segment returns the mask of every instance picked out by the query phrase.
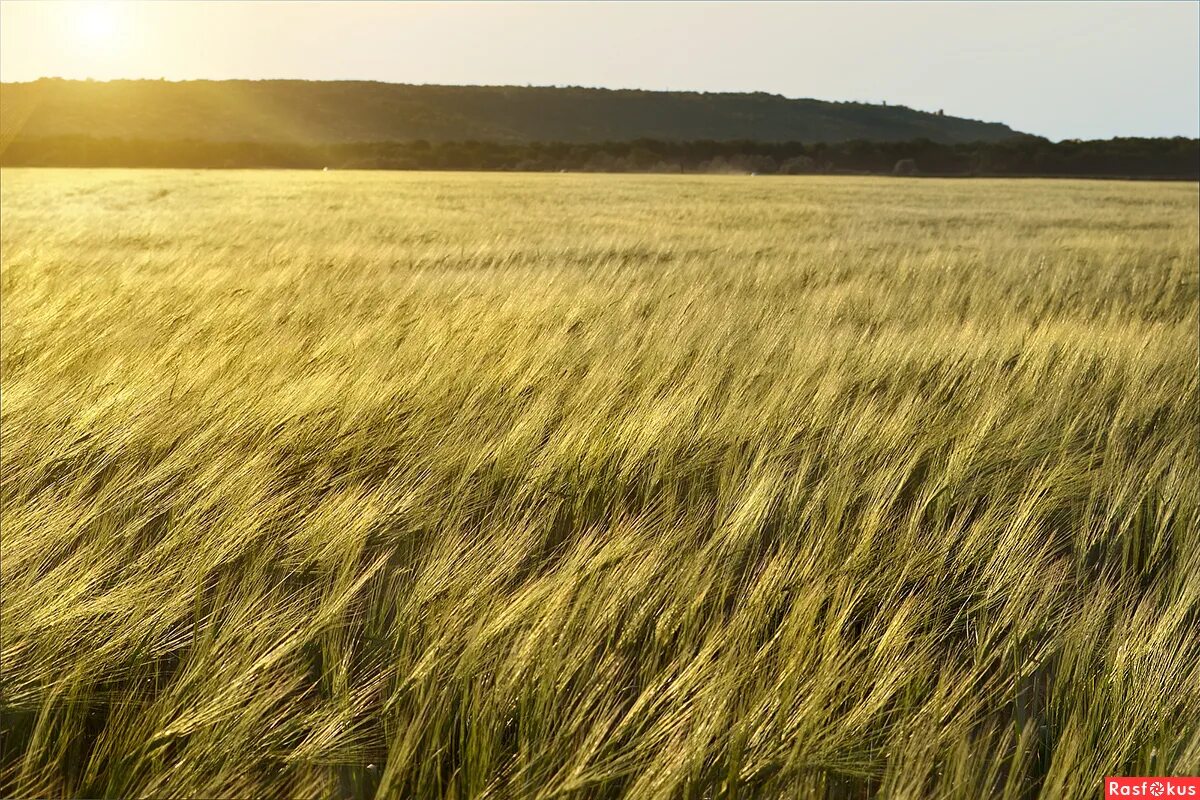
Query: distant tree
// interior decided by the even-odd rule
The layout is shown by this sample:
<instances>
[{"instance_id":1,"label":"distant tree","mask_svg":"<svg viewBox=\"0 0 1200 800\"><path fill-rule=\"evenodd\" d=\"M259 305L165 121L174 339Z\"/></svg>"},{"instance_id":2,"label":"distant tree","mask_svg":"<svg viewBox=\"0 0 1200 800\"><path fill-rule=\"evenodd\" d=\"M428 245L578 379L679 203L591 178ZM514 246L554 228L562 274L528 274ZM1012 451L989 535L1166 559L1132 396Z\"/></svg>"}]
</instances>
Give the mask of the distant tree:
<instances>
[{"instance_id":1,"label":"distant tree","mask_svg":"<svg viewBox=\"0 0 1200 800\"><path fill-rule=\"evenodd\" d=\"M731 158L730 162L734 167L735 171L743 173L764 174L775 174L778 170L778 166L774 158L768 155L752 154L741 154Z\"/></svg>"},{"instance_id":2,"label":"distant tree","mask_svg":"<svg viewBox=\"0 0 1200 800\"><path fill-rule=\"evenodd\" d=\"M811 173L981 175L1060 175L1200 179L1200 141L1187 138L1052 142L1032 136L1008 141L947 144L924 139L887 142L863 141L803 144L795 141L711 140L682 141L650 140L581 143L489 141L383 141L322 144L186 139L134 139L76 134L33 138L24 133L14 136L0 155L2 166L242 168L250 167L311 168L523 170L638 171L786 174Z\"/></svg>"},{"instance_id":3,"label":"distant tree","mask_svg":"<svg viewBox=\"0 0 1200 800\"><path fill-rule=\"evenodd\" d=\"M779 171L782 174L794 175L803 174L810 174L817 171L817 163L815 159L806 155L799 155L784 160L780 166Z\"/></svg>"}]
</instances>

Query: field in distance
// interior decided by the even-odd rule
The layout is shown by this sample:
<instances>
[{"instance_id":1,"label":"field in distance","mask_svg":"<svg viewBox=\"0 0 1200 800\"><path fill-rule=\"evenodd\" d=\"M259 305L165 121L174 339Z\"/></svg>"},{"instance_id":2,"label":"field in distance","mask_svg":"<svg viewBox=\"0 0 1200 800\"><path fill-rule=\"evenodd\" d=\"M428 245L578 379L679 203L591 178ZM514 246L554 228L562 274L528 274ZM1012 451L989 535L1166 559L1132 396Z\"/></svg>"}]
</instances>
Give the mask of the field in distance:
<instances>
[{"instance_id":1,"label":"field in distance","mask_svg":"<svg viewBox=\"0 0 1200 800\"><path fill-rule=\"evenodd\" d=\"M5 170L2 177L3 698L0 791L3 796L373 797L1098 797L1102 776L1194 773L1200 768L1200 589L1197 185L1105 182L380 173Z\"/></svg>"}]
</instances>

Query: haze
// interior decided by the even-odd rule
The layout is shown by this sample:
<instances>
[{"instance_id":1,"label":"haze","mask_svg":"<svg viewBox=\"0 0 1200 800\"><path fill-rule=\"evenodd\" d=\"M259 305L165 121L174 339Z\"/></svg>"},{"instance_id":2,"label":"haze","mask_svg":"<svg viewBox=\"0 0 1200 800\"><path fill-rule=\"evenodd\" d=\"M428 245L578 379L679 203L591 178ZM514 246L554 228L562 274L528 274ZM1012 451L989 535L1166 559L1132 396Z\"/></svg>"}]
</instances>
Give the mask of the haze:
<instances>
[{"instance_id":1,"label":"haze","mask_svg":"<svg viewBox=\"0 0 1200 800\"><path fill-rule=\"evenodd\" d=\"M41 77L208 79L242 78L361 79L404 83L550 85L713 91L763 91L795 97L894 103L992 121L1055 139L1124 136L1200 136L1200 4L1194 3L844 3L502 3L56 2L4 0L0 4L0 79L23 82Z\"/></svg>"}]
</instances>

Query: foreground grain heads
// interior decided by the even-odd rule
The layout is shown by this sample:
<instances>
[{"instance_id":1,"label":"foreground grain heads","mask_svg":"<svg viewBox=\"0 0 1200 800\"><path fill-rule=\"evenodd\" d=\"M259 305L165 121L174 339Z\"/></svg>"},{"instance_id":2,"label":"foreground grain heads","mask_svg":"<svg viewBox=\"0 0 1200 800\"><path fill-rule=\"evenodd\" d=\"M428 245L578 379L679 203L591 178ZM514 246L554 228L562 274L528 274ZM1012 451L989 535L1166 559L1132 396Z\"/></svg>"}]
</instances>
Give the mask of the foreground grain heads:
<instances>
[{"instance_id":1,"label":"foreground grain heads","mask_svg":"<svg viewBox=\"0 0 1200 800\"><path fill-rule=\"evenodd\" d=\"M1165 774L1200 770L1200 524L1197 520L1197 187L1183 184L498 175L5 171L3 178L3 735L0 788L5 796L406 797L1004 796L1093 797L1104 774Z\"/></svg>"}]
</instances>

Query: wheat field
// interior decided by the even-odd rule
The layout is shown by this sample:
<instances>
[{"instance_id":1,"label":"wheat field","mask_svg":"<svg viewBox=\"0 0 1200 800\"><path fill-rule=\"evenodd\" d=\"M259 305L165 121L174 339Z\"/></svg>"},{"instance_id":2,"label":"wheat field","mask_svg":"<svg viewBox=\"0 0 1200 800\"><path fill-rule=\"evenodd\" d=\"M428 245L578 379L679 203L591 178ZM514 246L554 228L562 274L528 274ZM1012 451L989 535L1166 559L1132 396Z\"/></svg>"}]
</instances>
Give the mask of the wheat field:
<instances>
[{"instance_id":1,"label":"wheat field","mask_svg":"<svg viewBox=\"0 0 1200 800\"><path fill-rule=\"evenodd\" d=\"M1197 185L1107 182L229 171L5 170L2 176L2 590L0 796L16 797L299 798L1098 798L1102 776L1200 772L1200 444Z\"/></svg>"}]
</instances>

